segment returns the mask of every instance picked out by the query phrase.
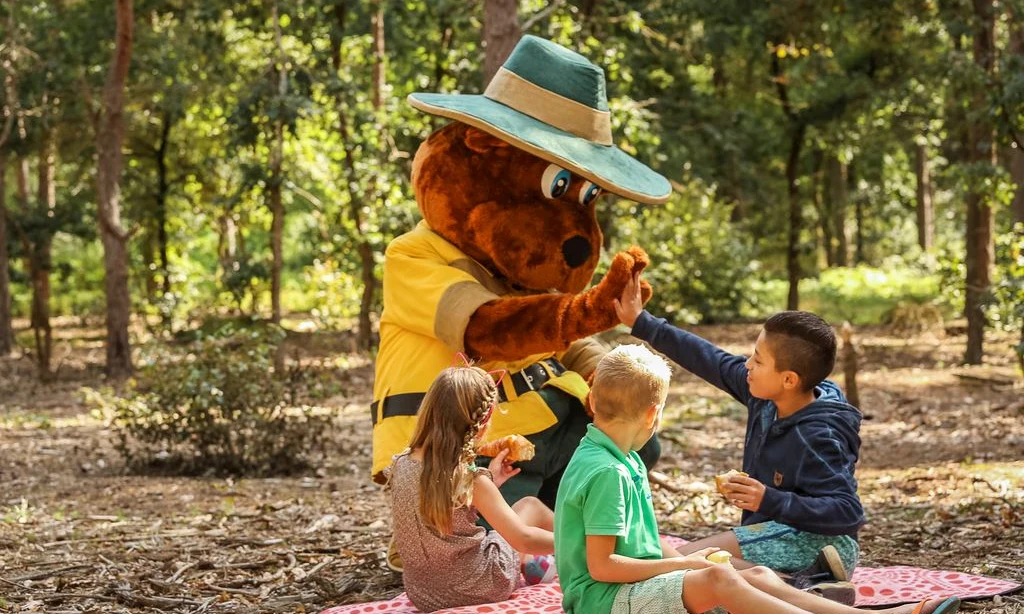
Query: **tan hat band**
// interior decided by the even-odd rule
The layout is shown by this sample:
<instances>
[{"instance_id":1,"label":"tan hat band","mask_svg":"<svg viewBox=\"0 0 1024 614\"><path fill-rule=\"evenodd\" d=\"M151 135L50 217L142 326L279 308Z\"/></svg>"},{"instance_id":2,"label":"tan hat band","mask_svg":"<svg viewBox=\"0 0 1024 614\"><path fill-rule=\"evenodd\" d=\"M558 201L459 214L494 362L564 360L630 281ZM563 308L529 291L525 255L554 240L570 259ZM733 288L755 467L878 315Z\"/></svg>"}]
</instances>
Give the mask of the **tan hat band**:
<instances>
[{"instance_id":1,"label":"tan hat band","mask_svg":"<svg viewBox=\"0 0 1024 614\"><path fill-rule=\"evenodd\" d=\"M601 145L609 146L613 145L609 112L596 110L588 106L543 88L502 67L493 78L483 94L487 98L505 105L544 123Z\"/></svg>"}]
</instances>

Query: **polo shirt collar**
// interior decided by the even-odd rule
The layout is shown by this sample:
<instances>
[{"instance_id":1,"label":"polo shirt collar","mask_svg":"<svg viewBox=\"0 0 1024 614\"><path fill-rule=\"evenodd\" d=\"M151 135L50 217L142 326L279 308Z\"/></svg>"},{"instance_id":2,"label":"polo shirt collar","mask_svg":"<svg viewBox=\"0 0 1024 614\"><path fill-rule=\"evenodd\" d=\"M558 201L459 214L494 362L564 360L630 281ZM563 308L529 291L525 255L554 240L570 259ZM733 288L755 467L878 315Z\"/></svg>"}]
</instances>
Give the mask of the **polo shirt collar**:
<instances>
[{"instance_id":1,"label":"polo shirt collar","mask_svg":"<svg viewBox=\"0 0 1024 614\"><path fill-rule=\"evenodd\" d=\"M587 426L585 438L594 444L607 450L619 460L632 465L629 461L629 457L623 453L621 449L601 430L592 423Z\"/></svg>"}]
</instances>

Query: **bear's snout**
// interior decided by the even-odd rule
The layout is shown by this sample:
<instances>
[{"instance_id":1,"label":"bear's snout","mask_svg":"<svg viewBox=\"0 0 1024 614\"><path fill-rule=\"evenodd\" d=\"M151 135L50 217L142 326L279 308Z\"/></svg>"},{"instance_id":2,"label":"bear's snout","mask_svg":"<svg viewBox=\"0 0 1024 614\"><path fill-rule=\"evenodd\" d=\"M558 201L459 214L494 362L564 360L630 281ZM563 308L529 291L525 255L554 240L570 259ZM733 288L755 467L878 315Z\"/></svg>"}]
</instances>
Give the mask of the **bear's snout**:
<instances>
[{"instance_id":1,"label":"bear's snout","mask_svg":"<svg viewBox=\"0 0 1024 614\"><path fill-rule=\"evenodd\" d=\"M562 245L562 252L565 262L572 268L576 268L586 263L590 257L592 248L589 242L583 236L577 235L565 241Z\"/></svg>"}]
</instances>

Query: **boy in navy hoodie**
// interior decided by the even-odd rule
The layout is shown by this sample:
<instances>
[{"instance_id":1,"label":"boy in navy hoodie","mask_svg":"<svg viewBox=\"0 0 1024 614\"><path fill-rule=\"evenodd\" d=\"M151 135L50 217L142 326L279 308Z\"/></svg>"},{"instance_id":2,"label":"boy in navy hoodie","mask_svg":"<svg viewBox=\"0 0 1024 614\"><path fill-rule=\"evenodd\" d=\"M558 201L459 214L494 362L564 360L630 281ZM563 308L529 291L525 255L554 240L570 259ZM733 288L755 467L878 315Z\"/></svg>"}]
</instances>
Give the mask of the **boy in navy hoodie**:
<instances>
[{"instance_id":1,"label":"boy in navy hoodie","mask_svg":"<svg viewBox=\"0 0 1024 614\"><path fill-rule=\"evenodd\" d=\"M854 473L859 454L861 413L848 402L837 384L826 379L834 367L836 351L835 332L822 318L808 312L788 311L775 314L765 323L750 358L730 354L698 336L675 327L643 310L638 275L614 303L621 322L631 327L631 333L694 374L734 397L749 408L742 468L749 476L733 476L722 488L728 500L743 510L741 527L688 544L683 554L714 546L743 559L733 563L740 569L756 563L793 576L798 587L822 581L847 581L859 558L858 529L866 522Z\"/></svg>"}]
</instances>

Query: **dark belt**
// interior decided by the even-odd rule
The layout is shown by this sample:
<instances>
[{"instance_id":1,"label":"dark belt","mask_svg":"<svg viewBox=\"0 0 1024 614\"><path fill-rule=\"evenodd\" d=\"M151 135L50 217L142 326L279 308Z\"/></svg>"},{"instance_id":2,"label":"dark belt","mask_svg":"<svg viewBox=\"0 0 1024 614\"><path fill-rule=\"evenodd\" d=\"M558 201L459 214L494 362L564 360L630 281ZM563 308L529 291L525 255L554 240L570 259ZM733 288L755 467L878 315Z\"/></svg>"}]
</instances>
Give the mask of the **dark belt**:
<instances>
[{"instance_id":1,"label":"dark belt","mask_svg":"<svg viewBox=\"0 0 1024 614\"><path fill-rule=\"evenodd\" d=\"M566 372L566 368L557 360L552 357L539 362L531 364L509 376L517 396L521 396L532 390L539 390L551 377L547 369L556 377ZM415 416L426 393L404 393L389 396L384 399L384 405L382 413L383 418L398 416ZM381 401L376 401L371 404L371 422L375 425L378 420L378 408ZM504 386L499 386L499 402L508 402ZM545 369L541 363L545 363L549 368Z\"/></svg>"},{"instance_id":2,"label":"dark belt","mask_svg":"<svg viewBox=\"0 0 1024 614\"><path fill-rule=\"evenodd\" d=\"M510 376L517 397L531 391L538 390L552 377L542 363L546 364L556 378L565 372L566 368L557 360L553 358L549 358L542 361L531 364ZM502 403L508 401L504 386L499 386L499 398Z\"/></svg>"}]
</instances>

